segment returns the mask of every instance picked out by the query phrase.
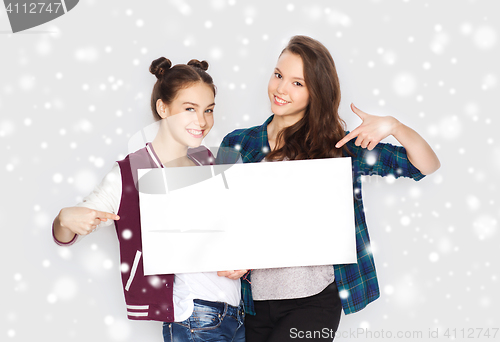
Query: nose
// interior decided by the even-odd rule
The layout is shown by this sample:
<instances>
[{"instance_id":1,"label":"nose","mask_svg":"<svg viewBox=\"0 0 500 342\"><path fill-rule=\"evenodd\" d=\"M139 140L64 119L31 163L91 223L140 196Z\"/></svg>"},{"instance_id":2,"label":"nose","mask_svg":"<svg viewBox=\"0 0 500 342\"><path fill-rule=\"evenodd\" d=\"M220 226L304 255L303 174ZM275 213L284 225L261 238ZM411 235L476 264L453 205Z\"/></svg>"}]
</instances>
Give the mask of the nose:
<instances>
[{"instance_id":1,"label":"nose","mask_svg":"<svg viewBox=\"0 0 500 342\"><path fill-rule=\"evenodd\" d=\"M203 112L197 112L196 119L196 123L202 128L204 128L207 124L207 122L205 118L205 113Z\"/></svg>"},{"instance_id":2,"label":"nose","mask_svg":"<svg viewBox=\"0 0 500 342\"><path fill-rule=\"evenodd\" d=\"M282 80L280 80L278 84L277 89L276 89L279 94L286 94L286 86L284 81Z\"/></svg>"}]
</instances>

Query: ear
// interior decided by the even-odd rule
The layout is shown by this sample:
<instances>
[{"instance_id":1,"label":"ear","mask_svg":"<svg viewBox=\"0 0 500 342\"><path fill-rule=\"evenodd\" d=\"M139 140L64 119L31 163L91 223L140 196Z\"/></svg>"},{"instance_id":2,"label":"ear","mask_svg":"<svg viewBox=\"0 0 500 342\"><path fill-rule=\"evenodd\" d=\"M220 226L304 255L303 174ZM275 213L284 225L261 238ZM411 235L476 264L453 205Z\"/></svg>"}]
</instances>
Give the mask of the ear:
<instances>
[{"instance_id":1,"label":"ear","mask_svg":"<svg viewBox=\"0 0 500 342\"><path fill-rule=\"evenodd\" d=\"M170 115L170 111L168 105L167 105L160 99L158 99L156 103L156 109L161 118L163 119L169 116Z\"/></svg>"}]
</instances>

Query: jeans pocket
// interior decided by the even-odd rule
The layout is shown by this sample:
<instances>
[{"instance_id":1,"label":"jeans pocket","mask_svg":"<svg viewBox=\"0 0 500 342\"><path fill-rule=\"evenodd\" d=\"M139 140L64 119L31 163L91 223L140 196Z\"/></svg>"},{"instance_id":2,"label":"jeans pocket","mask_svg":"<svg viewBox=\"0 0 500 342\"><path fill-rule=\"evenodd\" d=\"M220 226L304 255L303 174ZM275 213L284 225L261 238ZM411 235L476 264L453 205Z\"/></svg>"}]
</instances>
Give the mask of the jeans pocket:
<instances>
[{"instance_id":1,"label":"jeans pocket","mask_svg":"<svg viewBox=\"0 0 500 342\"><path fill-rule=\"evenodd\" d=\"M193 313L189 319L190 323L190 328L193 330L207 330L214 329L220 326L221 322L222 322L222 318L221 314L215 311L207 310L198 310L194 309Z\"/></svg>"}]
</instances>

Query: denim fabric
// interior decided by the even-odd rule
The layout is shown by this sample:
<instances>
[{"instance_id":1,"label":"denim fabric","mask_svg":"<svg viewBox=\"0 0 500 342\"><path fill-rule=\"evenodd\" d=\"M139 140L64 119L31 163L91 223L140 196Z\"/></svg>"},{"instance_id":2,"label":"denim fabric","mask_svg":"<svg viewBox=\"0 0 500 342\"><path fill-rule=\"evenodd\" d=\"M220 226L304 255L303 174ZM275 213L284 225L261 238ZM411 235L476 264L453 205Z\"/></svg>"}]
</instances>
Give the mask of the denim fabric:
<instances>
[{"instance_id":1,"label":"denim fabric","mask_svg":"<svg viewBox=\"0 0 500 342\"><path fill-rule=\"evenodd\" d=\"M221 302L213 302L196 299L194 301L194 309L192 315L183 322L163 323L163 334L165 342L196 342L200 341L229 342L245 342L244 315L243 302L238 308Z\"/></svg>"}]
</instances>

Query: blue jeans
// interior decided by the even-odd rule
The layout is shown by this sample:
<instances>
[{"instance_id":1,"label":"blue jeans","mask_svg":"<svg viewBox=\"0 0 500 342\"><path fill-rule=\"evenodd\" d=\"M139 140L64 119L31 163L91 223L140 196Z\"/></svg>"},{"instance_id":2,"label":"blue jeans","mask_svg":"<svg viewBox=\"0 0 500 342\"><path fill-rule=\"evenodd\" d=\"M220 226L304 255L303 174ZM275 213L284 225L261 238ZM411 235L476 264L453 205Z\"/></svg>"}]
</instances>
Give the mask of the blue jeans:
<instances>
[{"instance_id":1,"label":"blue jeans","mask_svg":"<svg viewBox=\"0 0 500 342\"><path fill-rule=\"evenodd\" d=\"M232 306L222 302L213 302L196 299L194 301L194 309L192 315L183 322L163 323L163 336L165 342L193 342L204 341L227 342L245 342L244 315L244 311L242 303L239 307Z\"/></svg>"}]
</instances>

